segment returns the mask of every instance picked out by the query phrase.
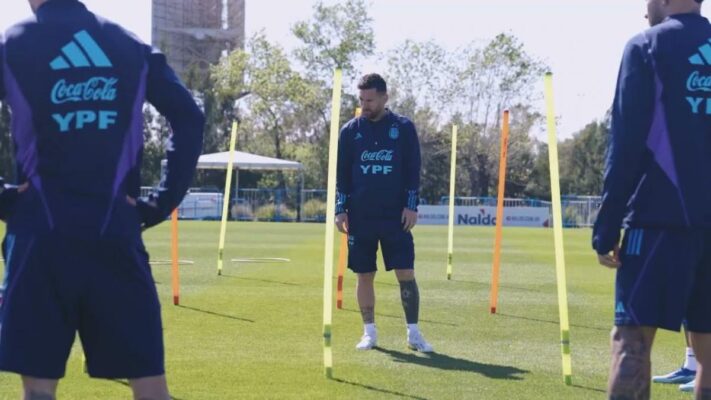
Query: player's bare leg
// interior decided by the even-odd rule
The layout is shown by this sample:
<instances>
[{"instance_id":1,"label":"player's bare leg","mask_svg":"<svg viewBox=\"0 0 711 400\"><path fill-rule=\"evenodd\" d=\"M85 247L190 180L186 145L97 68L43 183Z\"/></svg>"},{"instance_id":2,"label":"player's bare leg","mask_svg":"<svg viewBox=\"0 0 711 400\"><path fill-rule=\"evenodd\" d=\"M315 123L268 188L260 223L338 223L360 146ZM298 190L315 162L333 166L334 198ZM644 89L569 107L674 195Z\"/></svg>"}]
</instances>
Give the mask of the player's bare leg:
<instances>
[{"instance_id":1,"label":"player's bare leg","mask_svg":"<svg viewBox=\"0 0 711 400\"><path fill-rule=\"evenodd\" d=\"M696 386L695 391L696 395L696 399L711 400L711 334L705 333L697 333L691 332L689 333L691 344L697 357L698 367L696 377Z\"/></svg>"},{"instance_id":2,"label":"player's bare leg","mask_svg":"<svg viewBox=\"0 0 711 400\"><path fill-rule=\"evenodd\" d=\"M22 380L24 392L23 399L26 400L56 400L56 392L58 384L58 380L44 379L22 376Z\"/></svg>"},{"instance_id":3,"label":"player's bare leg","mask_svg":"<svg viewBox=\"0 0 711 400\"><path fill-rule=\"evenodd\" d=\"M652 345L657 328L650 327L628 326L618 326L613 329L611 337L612 345L612 359L610 375L608 385L608 393L609 399L623 399L636 400L649 399L650 395L651 369L651 363L650 358Z\"/></svg>"},{"instance_id":4,"label":"player's bare leg","mask_svg":"<svg viewBox=\"0 0 711 400\"><path fill-rule=\"evenodd\" d=\"M395 269L396 276L399 282L402 305L404 310L407 326L407 337L408 347L413 350L424 352L432 352L433 348L424 338L419 329L418 323L419 317L419 306L420 302L419 289L415 277L414 269Z\"/></svg>"},{"instance_id":5,"label":"player's bare leg","mask_svg":"<svg viewBox=\"0 0 711 400\"><path fill-rule=\"evenodd\" d=\"M150 377L129 380L129 382L133 391L134 399L137 400L170 400L171 398L169 394L165 375Z\"/></svg>"},{"instance_id":6,"label":"player's bare leg","mask_svg":"<svg viewBox=\"0 0 711 400\"><path fill-rule=\"evenodd\" d=\"M364 326L364 334L359 343L355 346L359 350L367 350L371 349L377 345L377 332L375 326L375 317L374 310L375 302L374 283L375 272L368 273L357 273L357 299L360 309Z\"/></svg>"}]
</instances>

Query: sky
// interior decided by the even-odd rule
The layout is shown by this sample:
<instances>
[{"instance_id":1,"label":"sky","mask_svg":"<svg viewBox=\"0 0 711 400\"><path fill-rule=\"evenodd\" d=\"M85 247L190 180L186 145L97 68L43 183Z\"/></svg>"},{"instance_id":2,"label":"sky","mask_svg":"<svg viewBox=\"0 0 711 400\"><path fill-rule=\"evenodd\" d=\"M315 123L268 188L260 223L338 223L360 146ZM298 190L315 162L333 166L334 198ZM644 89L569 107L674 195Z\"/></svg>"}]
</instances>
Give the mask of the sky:
<instances>
[{"instance_id":1,"label":"sky","mask_svg":"<svg viewBox=\"0 0 711 400\"><path fill-rule=\"evenodd\" d=\"M486 42L503 31L517 36L530 54L543 60L551 69L554 74L556 113L559 117L559 135L564 138L583 128L586 124L602 117L611 104L622 50L627 40L647 27L644 1L638 0L370 0L370 14L373 18L377 52L384 52L409 39L420 41L432 39L452 51L473 41ZM289 31L295 22L311 17L314 0L246 0L246 36L263 29L270 40L277 42L287 49L293 49L298 43ZM84 0L88 7L97 13L120 23L146 41L150 41L150 0ZM32 15L26 0L3 0L3 8L0 14L0 30L4 30L17 20ZM376 58L362 61L363 73L385 68L385 61ZM324 0L325 4L333 4L338 0ZM543 90L542 82L535 90ZM707 17L711 12L704 10Z\"/></svg>"}]
</instances>

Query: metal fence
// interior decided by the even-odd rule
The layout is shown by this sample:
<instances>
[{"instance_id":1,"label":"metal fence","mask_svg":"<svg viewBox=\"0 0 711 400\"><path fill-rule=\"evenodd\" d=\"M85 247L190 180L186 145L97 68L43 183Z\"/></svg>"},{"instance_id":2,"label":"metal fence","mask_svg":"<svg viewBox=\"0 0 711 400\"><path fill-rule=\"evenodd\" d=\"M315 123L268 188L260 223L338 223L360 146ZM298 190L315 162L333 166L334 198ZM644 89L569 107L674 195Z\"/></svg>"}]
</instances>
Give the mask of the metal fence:
<instances>
[{"instance_id":1,"label":"metal fence","mask_svg":"<svg viewBox=\"0 0 711 400\"><path fill-rule=\"evenodd\" d=\"M598 196L563 196L562 199L563 221L565 227L592 227L594 223L601 205L602 198Z\"/></svg>"},{"instance_id":2,"label":"metal fence","mask_svg":"<svg viewBox=\"0 0 711 400\"><path fill-rule=\"evenodd\" d=\"M327 190L315 189L301 190L267 189L239 189L236 197L232 194L230 204L229 219L242 221L307 222L325 222ZM221 218L224 193L215 191L205 191L199 188L192 188L178 208L178 218L183 219L216 220ZM563 227L592 227L601 204L601 196L562 196ZM494 197L455 197L455 205L460 206L487 207L496 207L498 200ZM551 210L551 202L537 199L523 199L505 198L503 207L545 207ZM141 196L146 196L154 189L144 186L141 190ZM449 196L440 198L439 205L448 205Z\"/></svg>"}]
</instances>

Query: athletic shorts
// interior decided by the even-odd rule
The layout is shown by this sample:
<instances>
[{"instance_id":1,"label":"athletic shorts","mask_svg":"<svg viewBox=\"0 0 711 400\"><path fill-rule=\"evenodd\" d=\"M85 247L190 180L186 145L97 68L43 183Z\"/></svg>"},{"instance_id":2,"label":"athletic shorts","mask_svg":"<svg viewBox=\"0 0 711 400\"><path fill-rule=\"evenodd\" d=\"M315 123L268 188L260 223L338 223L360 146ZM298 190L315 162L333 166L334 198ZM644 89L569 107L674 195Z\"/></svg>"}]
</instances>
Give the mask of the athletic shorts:
<instances>
[{"instance_id":1,"label":"athletic shorts","mask_svg":"<svg viewBox=\"0 0 711 400\"><path fill-rule=\"evenodd\" d=\"M368 273L377 271L376 261L378 246L381 248L385 267L387 271L394 269L414 269L415 253L412 233L403 231L400 221L350 221L348 241L348 268L357 273Z\"/></svg>"},{"instance_id":2,"label":"athletic shorts","mask_svg":"<svg viewBox=\"0 0 711 400\"><path fill-rule=\"evenodd\" d=\"M53 233L37 236L26 234L8 234L3 242L3 254L6 260L5 278L0 297L0 370L38 378L58 379L64 376L67 359L78 331L86 358L89 376L100 378L140 378L164 374L164 354L159 300L149 266L147 253L140 239L101 239L74 238Z\"/></svg>"},{"instance_id":3,"label":"athletic shorts","mask_svg":"<svg viewBox=\"0 0 711 400\"><path fill-rule=\"evenodd\" d=\"M685 319L690 332L711 333L711 231L704 230L668 229L628 229L625 233L620 252L621 265L616 278L615 325L647 326L679 331Z\"/></svg>"}]
</instances>

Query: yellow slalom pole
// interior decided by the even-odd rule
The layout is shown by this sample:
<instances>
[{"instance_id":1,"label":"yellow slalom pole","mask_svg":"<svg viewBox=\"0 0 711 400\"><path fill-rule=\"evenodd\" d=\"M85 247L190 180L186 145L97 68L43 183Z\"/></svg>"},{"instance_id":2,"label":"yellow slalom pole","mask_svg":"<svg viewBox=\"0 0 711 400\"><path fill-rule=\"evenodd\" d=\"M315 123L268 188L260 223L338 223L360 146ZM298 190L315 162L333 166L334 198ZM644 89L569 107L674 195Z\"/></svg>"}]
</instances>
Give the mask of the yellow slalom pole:
<instances>
[{"instance_id":1,"label":"yellow slalom pole","mask_svg":"<svg viewBox=\"0 0 711 400\"><path fill-rule=\"evenodd\" d=\"M562 366L565 384L572 385L572 366L570 346L570 335L566 279L563 236L561 195L560 191L559 168L555 114L554 109L553 75L549 72L544 77L547 114L548 138L552 204L552 212L554 232L555 254L557 277L559 312L561 336Z\"/></svg>"},{"instance_id":2,"label":"yellow slalom pole","mask_svg":"<svg viewBox=\"0 0 711 400\"><path fill-rule=\"evenodd\" d=\"M224 246L225 241L227 218L228 217L230 193L233 169L233 160L236 143L237 126L237 122L233 122L229 150L228 165L225 184L225 191L223 201L223 205L218 252L218 275L222 275Z\"/></svg>"},{"instance_id":3,"label":"yellow slalom pole","mask_svg":"<svg viewBox=\"0 0 711 400\"><path fill-rule=\"evenodd\" d=\"M180 290L178 248L178 211L177 208L172 212L171 219L171 245L172 267L172 283L173 301L174 305L179 305L179 294Z\"/></svg>"},{"instance_id":4,"label":"yellow slalom pole","mask_svg":"<svg viewBox=\"0 0 711 400\"><path fill-rule=\"evenodd\" d=\"M454 214L455 188L456 182L457 145L458 126L453 124L452 129L452 142L451 151L450 174L449 205L448 236L447 276L447 279L450 280L452 275L453 263L453 246Z\"/></svg>"},{"instance_id":5,"label":"yellow slalom pole","mask_svg":"<svg viewBox=\"0 0 711 400\"><path fill-rule=\"evenodd\" d=\"M503 116L499 170L496 222L495 241L493 257L492 276L492 283L490 295L490 312L495 315L497 307L500 271L500 262L502 235L505 187L507 162L508 145L509 139L509 111L505 110Z\"/></svg>"},{"instance_id":6,"label":"yellow slalom pole","mask_svg":"<svg viewBox=\"0 0 711 400\"><path fill-rule=\"evenodd\" d=\"M340 113L342 78L342 72L339 68L334 71L333 85L329 153L327 192L327 203L324 256L324 283L323 316L324 360L325 376L330 379L333 377L332 332L332 318L333 306L332 302L333 290L333 265L334 247L336 171L339 128L340 123L339 119Z\"/></svg>"},{"instance_id":7,"label":"yellow slalom pole","mask_svg":"<svg viewBox=\"0 0 711 400\"><path fill-rule=\"evenodd\" d=\"M343 291L344 277L346 266L347 261L348 243L346 234L342 234L340 244L338 261L337 274L337 282L336 307L341 310L343 306ZM361 108L357 107L355 111L355 117L358 118L361 114Z\"/></svg>"}]
</instances>

